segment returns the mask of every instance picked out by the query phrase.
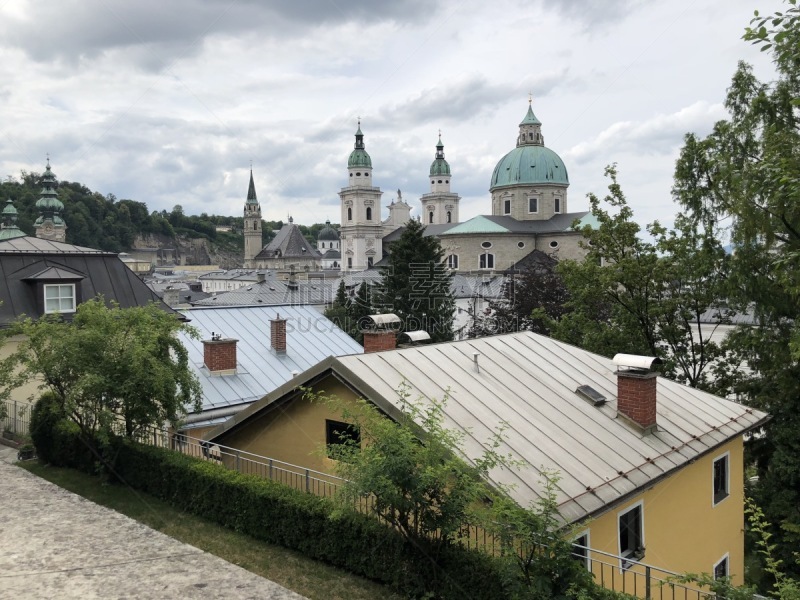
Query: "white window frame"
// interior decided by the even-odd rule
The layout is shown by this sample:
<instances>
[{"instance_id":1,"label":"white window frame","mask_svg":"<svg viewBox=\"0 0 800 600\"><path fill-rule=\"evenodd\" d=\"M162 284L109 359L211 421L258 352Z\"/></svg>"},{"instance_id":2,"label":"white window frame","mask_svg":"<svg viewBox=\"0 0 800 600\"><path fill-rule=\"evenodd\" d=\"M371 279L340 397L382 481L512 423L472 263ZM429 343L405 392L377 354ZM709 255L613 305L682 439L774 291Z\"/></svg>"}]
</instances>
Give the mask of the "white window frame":
<instances>
[{"instance_id":1,"label":"white window frame","mask_svg":"<svg viewBox=\"0 0 800 600\"><path fill-rule=\"evenodd\" d=\"M718 566L724 562L726 566L725 573L724 577L730 577L730 560L729 553L725 553L713 566L711 572L714 580L717 580L716 571Z\"/></svg>"},{"instance_id":2,"label":"white window frame","mask_svg":"<svg viewBox=\"0 0 800 600\"><path fill-rule=\"evenodd\" d=\"M587 538L586 539L586 543L584 545L586 548L585 565L587 569L591 572L592 569L591 564L591 556L590 552L591 544L591 540L590 529L587 529L574 536L571 541L574 543L579 539L583 537Z\"/></svg>"},{"instance_id":3,"label":"white window frame","mask_svg":"<svg viewBox=\"0 0 800 600\"><path fill-rule=\"evenodd\" d=\"M449 269L454 270L458 270L459 266L459 256L456 254L450 254L447 258L447 265Z\"/></svg>"},{"instance_id":4,"label":"white window frame","mask_svg":"<svg viewBox=\"0 0 800 600\"><path fill-rule=\"evenodd\" d=\"M495 263L495 257L494 253L489 252L485 252L479 255L479 269L484 270L493 270ZM480 266L481 262L481 257L485 257L483 256L487 257L484 261L485 266ZM491 257L491 266L489 266L489 257Z\"/></svg>"},{"instance_id":5,"label":"white window frame","mask_svg":"<svg viewBox=\"0 0 800 600\"><path fill-rule=\"evenodd\" d=\"M712 492L711 496L712 502L712 507L715 507L719 505L731 496L730 489L730 477L731 467L730 452L728 451L716 457L712 460L711 472ZM715 464L721 460L726 460L725 485L725 496L718 501L715 499Z\"/></svg>"},{"instance_id":6,"label":"white window frame","mask_svg":"<svg viewBox=\"0 0 800 600\"><path fill-rule=\"evenodd\" d=\"M644 503L642 499L627 508L617 513L617 526L618 554L620 557L620 572L628 570L632 565L630 564L626 565L626 559L632 555L631 551L624 554L621 546L620 525L620 519L626 514L640 507L641 523L641 546L644 550L645 546L645 518Z\"/></svg>"},{"instance_id":7,"label":"white window frame","mask_svg":"<svg viewBox=\"0 0 800 600\"><path fill-rule=\"evenodd\" d=\"M44 314L59 314L75 313L77 304L76 291L76 285L74 284L43 284ZM71 292L72 308L64 310L60 308L57 310L48 310L48 300L58 300L60 305L62 300L69 299L61 295L60 288L70 288ZM47 293L50 288L59 289L59 295L55 298L48 298Z\"/></svg>"}]
</instances>

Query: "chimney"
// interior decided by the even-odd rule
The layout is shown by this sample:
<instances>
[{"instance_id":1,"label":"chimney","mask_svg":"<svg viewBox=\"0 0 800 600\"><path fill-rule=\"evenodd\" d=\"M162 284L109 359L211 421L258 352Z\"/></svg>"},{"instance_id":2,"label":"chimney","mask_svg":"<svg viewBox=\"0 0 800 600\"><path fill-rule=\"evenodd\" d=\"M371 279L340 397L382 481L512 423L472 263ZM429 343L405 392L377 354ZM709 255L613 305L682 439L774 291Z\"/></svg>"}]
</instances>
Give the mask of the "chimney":
<instances>
[{"instance_id":1,"label":"chimney","mask_svg":"<svg viewBox=\"0 0 800 600\"><path fill-rule=\"evenodd\" d=\"M396 347L396 335L395 328L398 328L400 324L400 318L393 314L383 314L381 315L372 315L366 318L362 329L364 353L378 352L388 350L394 350Z\"/></svg>"},{"instance_id":2,"label":"chimney","mask_svg":"<svg viewBox=\"0 0 800 600\"><path fill-rule=\"evenodd\" d=\"M286 319L281 319L279 312L274 320L270 320L270 328L271 346L274 351L279 354L285 354L287 349L286 330Z\"/></svg>"},{"instance_id":3,"label":"chimney","mask_svg":"<svg viewBox=\"0 0 800 600\"><path fill-rule=\"evenodd\" d=\"M617 399L617 416L629 422L645 433L650 433L656 430L657 422L657 373L650 370L653 366L658 365L662 362L659 358L622 354L617 354L612 360L618 368L616 372L618 388Z\"/></svg>"},{"instance_id":4,"label":"chimney","mask_svg":"<svg viewBox=\"0 0 800 600\"><path fill-rule=\"evenodd\" d=\"M221 336L212 332L212 336L211 340L203 340L204 352L204 364L212 374L231 374L235 373L237 364L237 339L222 339Z\"/></svg>"},{"instance_id":5,"label":"chimney","mask_svg":"<svg viewBox=\"0 0 800 600\"><path fill-rule=\"evenodd\" d=\"M363 331L363 341L364 353L369 353L396 349L396 336L394 331L390 330L375 330L373 331Z\"/></svg>"},{"instance_id":6,"label":"chimney","mask_svg":"<svg viewBox=\"0 0 800 600\"><path fill-rule=\"evenodd\" d=\"M174 307L178 305L180 301L180 290L172 287L173 286L168 286L164 291L162 297L162 301L170 307Z\"/></svg>"},{"instance_id":7,"label":"chimney","mask_svg":"<svg viewBox=\"0 0 800 600\"><path fill-rule=\"evenodd\" d=\"M264 272L260 271L256 273L257 280L256 278L257 283L264 283L266 280L266 276Z\"/></svg>"}]
</instances>

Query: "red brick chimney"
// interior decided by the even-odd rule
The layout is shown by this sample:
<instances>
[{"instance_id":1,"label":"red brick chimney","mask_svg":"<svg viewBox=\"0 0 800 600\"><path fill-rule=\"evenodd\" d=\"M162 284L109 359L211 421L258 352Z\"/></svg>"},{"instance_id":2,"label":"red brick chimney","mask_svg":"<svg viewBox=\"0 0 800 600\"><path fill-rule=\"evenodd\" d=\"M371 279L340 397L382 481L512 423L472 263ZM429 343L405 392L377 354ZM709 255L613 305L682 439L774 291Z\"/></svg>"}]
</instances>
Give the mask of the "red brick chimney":
<instances>
[{"instance_id":1,"label":"red brick chimney","mask_svg":"<svg viewBox=\"0 0 800 600\"><path fill-rule=\"evenodd\" d=\"M204 363L211 373L229 372L230 373L235 372L237 365L237 339L224 339L212 332L212 340L202 340L204 347Z\"/></svg>"},{"instance_id":2,"label":"red brick chimney","mask_svg":"<svg viewBox=\"0 0 800 600\"><path fill-rule=\"evenodd\" d=\"M394 331L390 330L371 330L363 332L363 341L364 353L369 353L396 349L396 335Z\"/></svg>"},{"instance_id":3,"label":"red brick chimney","mask_svg":"<svg viewBox=\"0 0 800 600\"><path fill-rule=\"evenodd\" d=\"M619 354L613 359L618 368L616 372L618 388L617 399L617 414L641 429L646 433L656 430L657 420L657 373L650 370L653 365L662 364L659 358Z\"/></svg>"},{"instance_id":4,"label":"red brick chimney","mask_svg":"<svg viewBox=\"0 0 800 600\"><path fill-rule=\"evenodd\" d=\"M270 320L270 328L271 346L276 353L282 354L286 353L287 346L286 333L286 319L281 319L279 312L274 320Z\"/></svg>"}]
</instances>

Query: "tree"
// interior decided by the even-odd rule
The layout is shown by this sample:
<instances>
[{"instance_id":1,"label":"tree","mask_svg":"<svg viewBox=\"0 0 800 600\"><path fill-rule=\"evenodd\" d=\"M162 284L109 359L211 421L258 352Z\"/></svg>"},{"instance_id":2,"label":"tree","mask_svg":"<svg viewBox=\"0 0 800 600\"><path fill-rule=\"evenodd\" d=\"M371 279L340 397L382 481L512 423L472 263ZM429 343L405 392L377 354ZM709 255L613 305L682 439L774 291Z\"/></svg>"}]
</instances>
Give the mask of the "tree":
<instances>
[{"instance_id":1,"label":"tree","mask_svg":"<svg viewBox=\"0 0 800 600\"><path fill-rule=\"evenodd\" d=\"M452 274L443 263L444 252L437 237L424 235L425 227L415 220L410 220L399 239L391 245L388 267L382 268L380 288L376 295L381 309L396 314L401 320L401 331L425 330L429 333L433 342L453 340L453 325L455 305L451 289Z\"/></svg>"},{"instance_id":2,"label":"tree","mask_svg":"<svg viewBox=\"0 0 800 600\"><path fill-rule=\"evenodd\" d=\"M791 575L800 576L800 569L790 554L800 543L800 404L796 391L800 386L800 332L800 159L800 57L796 51L800 40L800 14L795 0L789 0L788 11L767 17L756 16L743 36L772 54L778 78L768 84L758 80L749 65L740 62L724 102L730 117L717 123L706 139L688 134L676 168L676 188L685 192L678 197L687 212L730 224L728 233L734 250L726 290L729 307L750 312L756 325L740 328L726 340L725 351L746 361L751 370L732 382L735 390L746 402L773 414L762 436L756 436L748 448L758 467L759 481L754 493L772 527L775 551Z\"/></svg>"},{"instance_id":3,"label":"tree","mask_svg":"<svg viewBox=\"0 0 800 600\"><path fill-rule=\"evenodd\" d=\"M193 329L156 305L123 309L114 304L109 307L99 298L80 304L72 320L68 321L55 314L36 321L27 318L12 325L10 334L25 337L14 356L24 378L41 377L44 388L54 394L64 414L78 425L85 439L108 436L118 431L121 424L126 436L133 437L147 427L177 422L188 406L195 410L200 410L201 387L189 366L187 351L175 335L181 330L197 336Z\"/></svg>"},{"instance_id":4,"label":"tree","mask_svg":"<svg viewBox=\"0 0 800 600\"><path fill-rule=\"evenodd\" d=\"M616 167L606 168L606 175L610 178L609 193L602 201L593 194L589 195L593 215L599 223L598 227L586 226L581 230L587 240L588 253L583 261L563 261L558 267L569 296L563 315L547 318L547 313L539 312L555 337L607 356L622 352L661 357L665 362L665 374L694 387L709 388L714 385L709 373L723 353L718 345L705 334L701 324L706 313L717 308L717 324L730 318L730 310L719 309L729 261L718 239L715 223L692 214L677 214L674 230L667 230L656 221L646 227L649 239L643 239L641 228L633 219L633 213L617 180Z\"/></svg>"},{"instance_id":5,"label":"tree","mask_svg":"<svg viewBox=\"0 0 800 600\"><path fill-rule=\"evenodd\" d=\"M548 319L559 320L566 311L569 293L556 269L557 261L540 252L534 258L535 262L519 271L508 276L503 284L500 298L490 300L488 304L489 315L475 315L468 336L474 337L527 330L544 335L551 335L545 319L540 317L538 311L542 311Z\"/></svg>"}]
</instances>

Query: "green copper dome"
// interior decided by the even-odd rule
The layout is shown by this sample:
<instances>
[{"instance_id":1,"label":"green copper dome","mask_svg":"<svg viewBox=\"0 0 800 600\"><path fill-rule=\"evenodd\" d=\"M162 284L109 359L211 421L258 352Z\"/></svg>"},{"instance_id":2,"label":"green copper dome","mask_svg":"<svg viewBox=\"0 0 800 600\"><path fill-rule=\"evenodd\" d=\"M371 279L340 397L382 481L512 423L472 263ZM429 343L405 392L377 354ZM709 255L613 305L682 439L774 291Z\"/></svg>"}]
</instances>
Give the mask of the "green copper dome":
<instances>
[{"instance_id":1,"label":"green copper dome","mask_svg":"<svg viewBox=\"0 0 800 600\"><path fill-rule=\"evenodd\" d=\"M42 177L42 187L40 199L36 203L36 207L49 216L54 211L59 211L64 208L63 204L58 198L55 188L57 184L55 175L51 170L48 157L45 172Z\"/></svg>"},{"instance_id":2,"label":"green copper dome","mask_svg":"<svg viewBox=\"0 0 800 600\"><path fill-rule=\"evenodd\" d=\"M491 180L490 191L500 187L529 184L556 184L569 185L567 170L562 160L555 152L541 145L527 145L517 147L502 158L494 169Z\"/></svg>"},{"instance_id":3,"label":"green copper dome","mask_svg":"<svg viewBox=\"0 0 800 600\"><path fill-rule=\"evenodd\" d=\"M451 176L450 166L444 157L444 146L440 136L436 147L437 149L434 162L433 160L430 170L430 176Z\"/></svg>"},{"instance_id":4,"label":"green copper dome","mask_svg":"<svg viewBox=\"0 0 800 600\"><path fill-rule=\"evenodd\" d=\"M15 217L19 214L13 203L11 199L8 199L6 205L3 209L1 213L3 217Z\"/></svg>"},{"instance_id":5,"label":"green copper dome","mask_svg":"<svg viewBox=\"0 0 800 600\"><path fill-rule=\"evenodd\" d=\"M359 121L357 131L355 135L356 140L354 148L349 157L348 162L348 168L372 168L371 159L365 149L364 136L360 128L360 121Z\"/></svg>"}]
</instances>

